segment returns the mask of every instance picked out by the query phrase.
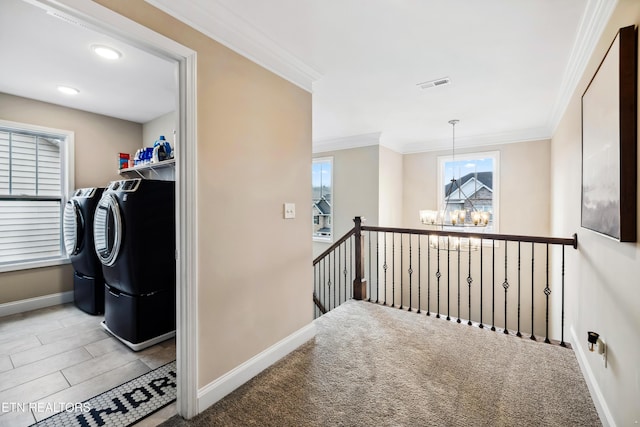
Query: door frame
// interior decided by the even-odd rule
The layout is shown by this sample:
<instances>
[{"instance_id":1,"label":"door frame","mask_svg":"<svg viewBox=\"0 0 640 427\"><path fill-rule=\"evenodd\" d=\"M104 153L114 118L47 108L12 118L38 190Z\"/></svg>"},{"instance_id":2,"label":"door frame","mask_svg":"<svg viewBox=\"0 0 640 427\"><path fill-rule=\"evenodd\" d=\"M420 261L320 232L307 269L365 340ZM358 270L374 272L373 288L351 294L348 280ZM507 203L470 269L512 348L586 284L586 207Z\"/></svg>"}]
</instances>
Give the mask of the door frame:
<instances>
[{"instance_id":1,"label":"door frame","mask_svg":"<svg viewBox=\"0 0 640 427\"><path fill-rule=\"evenodd\" d=\"M90 28L117 38L137 47L176 62L177 68L178 97L176 101L178 113L178 130L175 143L176 159L176 329L177 396L177 413L186 418L197 415L198 368L197 341L198 334L197 273L197 211L196 207L197 183L197 55L195 51L99 4L84 0L22 0L42 8L55 10L71 16Z\"/></svg>"}]
</instances>

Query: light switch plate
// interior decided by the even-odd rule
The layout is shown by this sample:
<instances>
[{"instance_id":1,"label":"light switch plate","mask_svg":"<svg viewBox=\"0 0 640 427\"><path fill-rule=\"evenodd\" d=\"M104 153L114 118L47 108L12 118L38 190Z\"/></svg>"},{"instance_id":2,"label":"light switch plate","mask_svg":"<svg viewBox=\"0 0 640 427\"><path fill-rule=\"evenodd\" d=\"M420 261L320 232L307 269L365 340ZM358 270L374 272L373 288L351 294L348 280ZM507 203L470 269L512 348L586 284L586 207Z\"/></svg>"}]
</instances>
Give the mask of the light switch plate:
<instances>
[{"instance_id":1,"label":"light switch plate","mask_svg":"<svg viewBox=\"0 0 640 427\"><path fill-rule=\"evenodd\" d=\"M284 203L284 219L294 219L295 217L295 203Z\"/></svg>"}]
</instances>

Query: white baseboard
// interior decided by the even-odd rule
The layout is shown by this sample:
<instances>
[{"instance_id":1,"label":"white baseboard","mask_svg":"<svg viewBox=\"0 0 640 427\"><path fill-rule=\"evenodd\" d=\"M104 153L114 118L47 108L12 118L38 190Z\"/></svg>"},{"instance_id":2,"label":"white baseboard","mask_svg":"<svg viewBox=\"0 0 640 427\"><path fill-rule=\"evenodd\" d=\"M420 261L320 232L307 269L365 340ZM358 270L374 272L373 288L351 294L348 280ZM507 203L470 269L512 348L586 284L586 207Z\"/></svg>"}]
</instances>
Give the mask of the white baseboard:
<instances>
[{"instance_id":1,"label":"white baseboard","mask_svg":"<svg viewBox=\"0 0 640 427\"><path fill-rule=\"evenodd\" d=\"M238 366L199 390L198 391L198 413L203 411L270 366L312 338L316 335L316 324L312 322Z\"/></svg>"},{"instance_id":2,"label":"white baseboard","mask_svg":"<svg viewBox=\"0 0 640 427\"><path fill-rule=\"evenodd\" d=\"M38 309L62 304L72 302L74 298L74 292L72 291L63 292L27 299L1 304L0 305L0 317L6 316Z\"/></svg>"},{"instance_id":3,"label":"white baseboard","mask_svg":"<svg viewBox=\"0 0 640 427\"><path fill-rule=\"evenodd\" d=\"M573 327L571 325L570 330L573 342L572 347L576 353L578 362L588 387L601 421L605 427L615 427L616 425L605 399L596 380L595 376L587 360L587 355L584 350L586 343L586 338L580 342ZM596 356L599 358L602 356L598 355Z\"/></svg>"}]
</instances>

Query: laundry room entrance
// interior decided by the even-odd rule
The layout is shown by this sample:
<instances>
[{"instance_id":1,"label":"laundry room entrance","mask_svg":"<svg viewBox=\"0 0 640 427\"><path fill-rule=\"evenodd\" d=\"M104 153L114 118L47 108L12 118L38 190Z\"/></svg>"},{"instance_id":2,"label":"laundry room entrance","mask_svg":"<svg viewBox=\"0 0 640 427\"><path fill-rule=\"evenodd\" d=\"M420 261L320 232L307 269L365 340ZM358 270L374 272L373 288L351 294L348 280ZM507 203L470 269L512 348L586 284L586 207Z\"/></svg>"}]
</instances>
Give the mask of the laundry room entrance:
<instances>
[{"instance_id":1,"label":"laundry room entrance","mask_svg":"<svg viewBox=\"0 0 640 427\"><path fill-rule=\"evenodd\" d=\"M54 9L48 1L5 0L0 15L0 47L9 60L0 85L0 231L0 339L0 401L10 404L0 412L0 425L63 424L56 416L69 415L78 423L96 421L124 401L130 404L118 411L129 420L141 419L158 410L149 420L167 418L177 412L178 377L176 333L178 325L181 268L176 260L181 247L180 166L185 137L184 100L179 88L185 65L169 55L106 29L67 10ZM32 37L34 31L47 37Z\"/></svg>"}]
</instances>

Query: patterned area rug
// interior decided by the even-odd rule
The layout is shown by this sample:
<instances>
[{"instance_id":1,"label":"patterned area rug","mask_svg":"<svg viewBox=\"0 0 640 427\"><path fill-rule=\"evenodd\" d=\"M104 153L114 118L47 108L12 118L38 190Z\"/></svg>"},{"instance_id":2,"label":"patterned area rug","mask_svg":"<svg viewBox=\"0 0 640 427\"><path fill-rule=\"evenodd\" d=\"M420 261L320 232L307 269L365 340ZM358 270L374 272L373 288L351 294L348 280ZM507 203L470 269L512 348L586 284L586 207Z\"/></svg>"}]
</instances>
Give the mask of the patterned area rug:
<instances>
[{"instance_id":1,"label":"patterned area rug","mask_svg":"<svg viewBox=\"0 0 640 427\"><path fill-rule=\"evenodd\" d=\"M124 427L133 425L176 400L176 362L173 361L86 401L67 411L61 412L32 425L39 427L92 427L103 426Z\"/></svg>"}]
</instances>

